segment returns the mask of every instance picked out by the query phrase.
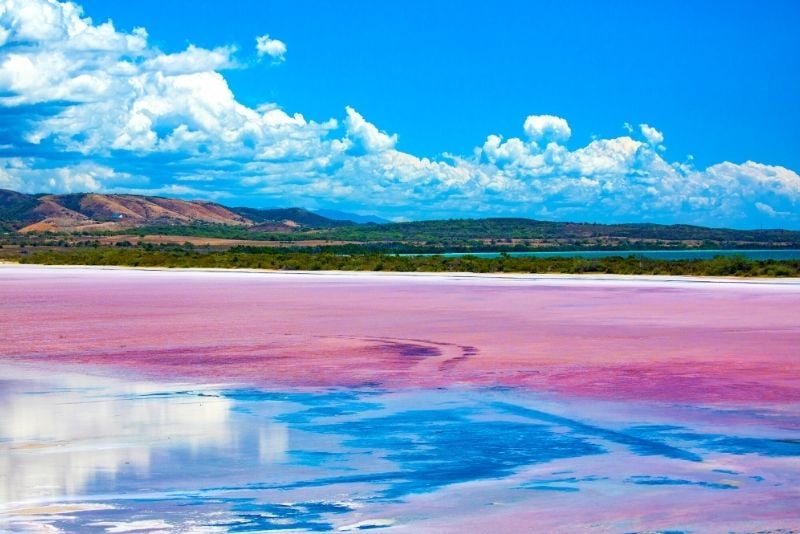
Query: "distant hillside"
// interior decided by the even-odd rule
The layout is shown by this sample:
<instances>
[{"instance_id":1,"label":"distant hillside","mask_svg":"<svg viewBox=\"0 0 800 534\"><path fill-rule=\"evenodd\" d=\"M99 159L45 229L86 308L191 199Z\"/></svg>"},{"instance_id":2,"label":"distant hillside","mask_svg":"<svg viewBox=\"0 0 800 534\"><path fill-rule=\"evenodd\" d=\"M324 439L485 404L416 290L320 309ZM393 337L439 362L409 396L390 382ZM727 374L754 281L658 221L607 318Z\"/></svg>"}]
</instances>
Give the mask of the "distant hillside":
<instances>
[{"instance_id":1,"label":"distant hillside","mask_svg":"<svg viewBox=\"0 0 800 534\"><path fill-rule=\"evenodd\" d=\"M241 240L320 241L369 244L399 251L395 244L402 247L458 250L550 248L557 249L593 248L597 249L686 248L800 248L800 232L784 230L739 230L682 225L636 224L603 224L542 221L522 218L455 219L397 223L365 224L330 218L301 208L261 209L245 207L227 207L216 203L147 196L105 194L30 195L0 189L0 231L5 232L75 232L136 233L140 235L198 236ZM341 216L342 212L327 212Z\"/></svg>"},{"instance_id":2,"label":"distant hillside","mask_svg":"<svg viewBox=\"0 0 800 534\"><path fill-rule=\"evenodd\" d=\"M293 231L310 228L330 228L348 224L328 219L299 208L262 210L251 208L229 208L216 203L147 196L115 194L102 194L30 195L0 189L0 226L4 231L35 232L66 232L108 230L174 225L187 226L201 224L249 227L255 228L261 225L267 225L271 231Z\"/></svg>"},{"instance_id":3,"label":"distant hillside","mask_svg":"<svg viewBox=\"0 0 800 534\"><path fill-rule=\"evenodd\" d=\"M244 207L229 208L234 212L250 220L259 225L266 223L273 223L279 221L291 221L297 225L313 228L329 228L354 224L350 221L339 220L322 216L316 213L300 208L259 209Z\"/></svg>"},{"instance_id":4,"label":"distant hillside","mask_svg":"<svg viewBox=\"0 0 800 534\"><path fill-rule=\"evenodd\" d=\"M8 190L0 189L0 230L5 231L11 231L35 221L38 217L33 211L39 203L39 199L35 196L23 194Z\"/></svg>"},{"instance_id":5,"label":"distant hillside","mask_svg":"<svg viewBox=\"0 0 800 534\"><path fill-rule=\"evenodd\" d=\"M396 241L426 243L453 243L469 241L496 240L541 241L548 243L571 241L591 241L602 247L603 240L613 241L609 245L615 245L626 240L635 241L695 242L697 246L707 242L731 244L746 243L774 246L800 247L800 232L776 229L772 230L740 230L702 227L686 225L630 224L600 224L540 221L522 218L488 218L484 219L460 219L421 221L375 225L360 225L338 229L322 233L320 237L351 241Z\"/></svg>"}]
</instances>

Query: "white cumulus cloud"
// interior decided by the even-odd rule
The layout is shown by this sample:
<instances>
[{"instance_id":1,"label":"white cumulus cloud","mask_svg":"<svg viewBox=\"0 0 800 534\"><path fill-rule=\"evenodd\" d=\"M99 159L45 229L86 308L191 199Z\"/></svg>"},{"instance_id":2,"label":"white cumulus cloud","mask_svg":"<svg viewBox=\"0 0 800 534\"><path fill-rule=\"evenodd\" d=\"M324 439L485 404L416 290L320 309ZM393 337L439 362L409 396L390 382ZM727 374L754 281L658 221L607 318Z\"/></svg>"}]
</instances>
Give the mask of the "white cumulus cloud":
<instances>
[{"instance_id":1,"label":"white cumulus cloud","mask_svg":"<svg viewBox=\"0 0 800 534\"><path fill-rule=\"evenodd\" d=\"M383 132L379 131L377 127L365 120L363 116L350 106L346 107L347 116L345 122L348 136L354 143L358 147L368 153L381 152L393 148L397 141L396 134L391 136Z\"/></svg>"},{"instance_id":2,"label":"white cumulus cloud","mask_svg":"<svg viewBox=\"0 0 800 534\"><path fill-rule=\"evenodd\" d=\"M549 115L532 115L527 117L524 123L524 130L530 139L535 142L552 140L557 141L563 141L568 140L571 135L571 130L566 120L560 117Z\"/></svg>"},{"instance_id":3,"label":"white cumulus cloud","mask_svg":"<svg viewBox=\"0 0 800 534\"><path fill-rule=\"evenodd\" d=\"M572 149L564 146L572 132L566 119L551 115L529 115L511 135L491 132L468 156L421 157L397 149L398 137L370 122L351 106L339 116L317 121L286 111L272 101L252 108L237 100L222 71L237 66L235 47L224 45L209 49L190 44L183 50L165 52L149 44L146 30L119 31L111 22L94 23L75 3L52 0L0 0L0 107L16 111L3 115L17 140L5 142L0 159L0 186L29 192L124 191L213 198L228 194L236 198L310 207L368 207L388 218L504 215L598 221L681 222L719 226L765 224L765 218L778 226L800 227L800 175L788 168L753 162L721 162L699 170L691 159L672 163L663 156L663 134L647 124L640 124L641 138L636 140L632 125L625 123L626 136L596 139ZM278 59L285 57L286 45L265 35L257 39L258 53Z\"/></svg>"},{"instance_id":4,"label":"white cumulus cloud","mask_svg":"<svg viewBox=\"0 0 800 534\"><path fill-rule=\"evenodd\" d=\"M117 187L134 187L148 183L146 178L135 177L125 173L121 173L107 166L89 162L83 162L70 165L46 166L37 168L34 161L20 158L0 158L0 187L8 188L27 193L39 193L43 192L64 193L85 192L89 191L100 192L112 191Z\"/></svg>"},{"instance_id":5,"label":"white cumulus cloud","mask_svg":"<svg viewBox=\"0 0 800 534\"><path fill-rule=\"evenodd\" d=\"M236 51L235 47L225 46L210 50L197 47L190 44L185 51L171 54L160 54L146 61L145 68L150 71L158 71L167 74L187 74L229 68L235 65L233 55Z\"/></svg>"},{"instance_id":6,"label":"white cumulus cloud","mask_svg":"<svg viewBox=\"0 0 800 534\"><path fill-rule=\"evenodd\" d=\"M269 34L265 34L256 38L256 48L259 56L269 55L274 61L284 61L287 51L287 47L285 43L277 39L270 38Z\"/></svg>"},{"instance_id":7,"label":"white cumulus cloud","mask_svg":"<svg viewBox=\"0 0 800 534\"><path fill-rule=\"evenodd\" d=\"M640 125L640 130L642 134L646 140L650 145L657 146L664 142L664 137L662 133L658 130L644 123Z\"/></svg>"}]
</instances>

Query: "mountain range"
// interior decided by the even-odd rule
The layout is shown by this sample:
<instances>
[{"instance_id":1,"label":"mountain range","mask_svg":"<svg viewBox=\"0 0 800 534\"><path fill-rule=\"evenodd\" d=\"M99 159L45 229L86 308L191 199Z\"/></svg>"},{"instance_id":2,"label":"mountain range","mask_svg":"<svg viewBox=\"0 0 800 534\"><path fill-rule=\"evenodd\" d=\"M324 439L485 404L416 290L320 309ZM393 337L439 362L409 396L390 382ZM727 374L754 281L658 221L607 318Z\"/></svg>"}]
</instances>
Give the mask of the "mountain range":
<instances>
[{"instance_id":1,"label":"mountain range","mask_svg":"<svg viewBox=\"0 0 800 534\"><path fill-rule=\"evenodd\" d=\"M241 226L257 231L272 232L287 232L312 228L331 228L355 224L351 221L340 219L348 214L341 213L339 219L325 217L301 208L269 209L259 209L246 207L227 207L213 202L184 200L160 197L123 194L101 194L89 193L54 195L33 195L0 189L0 226L4 231L35 232L67 232L105 230L119 230L146 226L169 225L190 225L199 223Z\"/></svg>"},{"instance_id":2,"label":"mountain range","mask_svg":"<svg viewBox=\"0 0 800 534\"><path fill-rule=\"evenodd\" d=\"M741 230L683 225L664 225L645 223L605 224L541 221L521 218L504 218L433 220L392 223L376 218L334 211L313 212L302 208L263 209L248 207L229 207L218 203L126 194L27 194L0 189L0 231L7 233L57 232L62 233L122 232L137 229L177 235L260 239L275 233L303 233L310 239L338 240L353 243L402 243L420 245L450 245L472 241L486 244L559 247L566 246L587 246L596 248L636 246L671 246L737 248L800 248L800 232L779 229L763 230Z\"/></svg>"}]
</instances>

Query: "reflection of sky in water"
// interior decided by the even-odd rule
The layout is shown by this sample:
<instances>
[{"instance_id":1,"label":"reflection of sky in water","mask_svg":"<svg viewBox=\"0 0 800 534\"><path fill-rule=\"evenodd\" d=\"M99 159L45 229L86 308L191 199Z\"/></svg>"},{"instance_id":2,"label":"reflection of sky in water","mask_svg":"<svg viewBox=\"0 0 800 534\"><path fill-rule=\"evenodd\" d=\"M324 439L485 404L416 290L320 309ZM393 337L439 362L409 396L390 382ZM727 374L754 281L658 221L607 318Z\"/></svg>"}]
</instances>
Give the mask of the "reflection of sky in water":
<instances>
[{"instance_id":1,"label":"reflection of sky in water","mask_svg":"<svg viewBox=\"0 0 800 534\"><path fill-rule=\"evenodd\" d=\"M232 400L178 394L166 396L155 395L153 385L112 382L103 387L90 381L73 377L70 381L51 389L50 384L19 381L0 382L0 402L3 414L0 423L3 449L0 461L4 475L0 490L0 502L55 499L78 495L93 485L111 484L121 470L145 475L159 466L152 466L153 454L173 442L190 453L196 454L205 449L230 449L234 438L228 421Z\"/></svg>"},{"instance_id":2,"label":"reflection of sky in water","mask_svg":"<svg viewBox=\"0 0 800 534\"><path fill-rule=\"evenodd\" d=\"M415 521L442 515L455 519L499 503L522 510L541 505L554 512L562 505L579 517L582 510L607 515L610 526L628 526L624 511L657 504L698 508L701 513L728 513L725 503L731 493L730 511L769 495L780 502L797 495L799 444L795 435L777 428L752 435L714 430L652 421L603 421L589 404L583 417L565 416L560 408L508 390L387 392L359 391L280 392L142 383L72 376L45 382L27 378L1 367L0 391L0 524L19 530L47 525L65 530L122 532L126 529L238 532L292 529L322 531L338 528L355 530L391 526L414 530ZM690 528L692 518L671 519L670 527ZM608 514L615 505L622 515Z\"/></svg>"}]
</instances>

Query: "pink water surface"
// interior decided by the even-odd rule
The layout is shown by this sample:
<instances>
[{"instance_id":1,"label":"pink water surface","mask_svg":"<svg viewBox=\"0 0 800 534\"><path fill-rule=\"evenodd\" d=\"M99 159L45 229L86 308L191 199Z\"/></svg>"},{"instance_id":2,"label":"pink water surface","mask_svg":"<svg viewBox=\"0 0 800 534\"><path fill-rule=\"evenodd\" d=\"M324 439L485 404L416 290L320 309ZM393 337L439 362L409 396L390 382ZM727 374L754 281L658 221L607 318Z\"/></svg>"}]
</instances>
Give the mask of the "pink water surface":
<instances>
[{"instance_id":1,"label":"pink water surface","mask_svg":"<svg viewBox=\"0 0 800 534\"><path fill-rule=\"evenodd\" d=\"M274 386L367 385L387 388L465 386L515 386L542 393L609 400L673 401L712 404L778 405L800 401L800 283L695 282L670 280L602 280L529 277L505 278L383 275L327 275L272 273L117 270L2 266L0 270L0 359L86 365L158 378L184 378Z\"/></svg>"},{"instance_id":2,"label":"pink water surface","mask_svg":"<svg viewBox=\"0 0 800 534\"><path fill-rule=\"evenodd\" d=\"M378 519L398 532L769 531L791 532L800 525L797 503L800 498L800 281L704 281L687 279L439 276L124 270L0 265L0 387L3 418L0 423L0 517L22 495L54 492L52 503L67 498L90 504L102 498L105 508L61 520L70 528L142 517L155 521L195 521L179 495L210 513L230 500L231 510L250 497L256 513L262 503L352 500L359 505L330 522L344 528L363 519ZM302 463L293 454L311 450L340 460L330 465ZM156 460L188 443L206 456ZM55 520L17 511L17 524L53 525ZM184 384L169 396L145 394L175 382ZM73 386L63 376L87 377L105 383ZM37 389L21 379L25 375L57 384ZM124 471L131 462L147 473L142 480ZM285 394L311 391L288 408ZM153 487L171 490L153 498ZM136 500L145 488L151 500Z\"/></svg>"}]
</instances>

